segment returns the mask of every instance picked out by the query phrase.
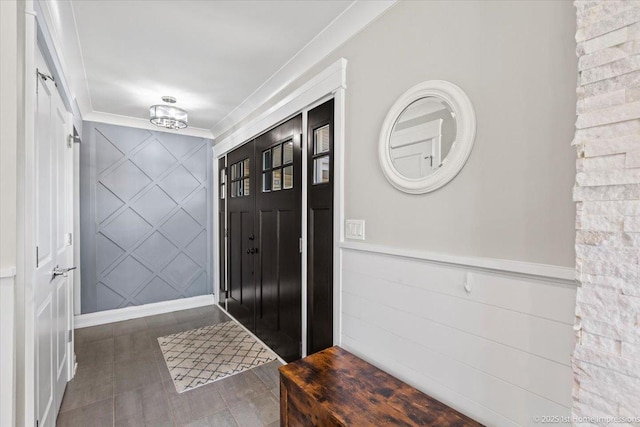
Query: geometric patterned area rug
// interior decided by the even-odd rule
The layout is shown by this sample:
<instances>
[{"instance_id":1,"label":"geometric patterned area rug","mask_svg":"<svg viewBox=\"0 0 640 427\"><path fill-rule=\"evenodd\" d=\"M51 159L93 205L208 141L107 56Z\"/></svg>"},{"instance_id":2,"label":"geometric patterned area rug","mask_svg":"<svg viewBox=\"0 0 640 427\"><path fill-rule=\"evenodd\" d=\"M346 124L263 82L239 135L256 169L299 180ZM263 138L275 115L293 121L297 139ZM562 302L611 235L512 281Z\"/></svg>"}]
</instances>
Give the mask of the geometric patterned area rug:
<instances>
[{"instance_id":1,"label":"geometric patterned area rug","mask_svg":"<svg viewBox=\"0 0 640 427\"><path fill-rule=\"evenodd\" d=\"M173 380L177 392L181 393L253 368L260 365L277 359L273 353L257 341L241 327L232 321L217 324L158 338L159 343L167 366Z\"/></svg>"}]
</instances>

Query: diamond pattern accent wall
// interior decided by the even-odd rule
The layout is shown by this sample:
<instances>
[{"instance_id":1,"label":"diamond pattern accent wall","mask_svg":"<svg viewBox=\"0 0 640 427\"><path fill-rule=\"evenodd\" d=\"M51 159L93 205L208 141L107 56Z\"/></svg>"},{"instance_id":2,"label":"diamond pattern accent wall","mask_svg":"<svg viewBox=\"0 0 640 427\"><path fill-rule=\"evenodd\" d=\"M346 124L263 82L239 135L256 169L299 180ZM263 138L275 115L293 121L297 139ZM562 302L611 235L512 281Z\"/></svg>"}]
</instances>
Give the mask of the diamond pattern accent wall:
<instances>
[{"instance_id":1,"label":"diamond pattern accent wall","mask_svg":"<svg viewBox=\"0 0 640 427\"><path fill-rule=\"evenodd\" d=\"M81 179L89 181L80 195L91 200L87 208L81 210L81 216L90 215L90 221L82 221L83 257L88 256L92 262L83 262L82 283L82 313L86 313L170 300L211 293L211 229L210 163L208 157L210 141L205 139L96 123L84 123L85 137L81 149L89 151L89 164L81 168Z\"/></svg>"}]
</instances>

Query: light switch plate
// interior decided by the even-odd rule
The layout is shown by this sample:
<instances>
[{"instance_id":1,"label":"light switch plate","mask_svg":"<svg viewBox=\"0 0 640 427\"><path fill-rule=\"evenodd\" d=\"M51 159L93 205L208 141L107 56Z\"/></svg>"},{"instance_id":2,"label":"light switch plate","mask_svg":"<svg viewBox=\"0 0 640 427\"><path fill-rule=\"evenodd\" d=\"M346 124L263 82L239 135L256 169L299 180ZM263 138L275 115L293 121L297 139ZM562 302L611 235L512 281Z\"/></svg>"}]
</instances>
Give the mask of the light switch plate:
<instances>
[{"instance_id":1,"label":"light switch plate","mask_svg":"<svg viewBox=\"0 0 640 427\"><path fill-rule=\"evenodd\" d=\"M365 220L347 219L345 229L346 238L356 240L365 240Z\"/></svg>"}]
</instances>

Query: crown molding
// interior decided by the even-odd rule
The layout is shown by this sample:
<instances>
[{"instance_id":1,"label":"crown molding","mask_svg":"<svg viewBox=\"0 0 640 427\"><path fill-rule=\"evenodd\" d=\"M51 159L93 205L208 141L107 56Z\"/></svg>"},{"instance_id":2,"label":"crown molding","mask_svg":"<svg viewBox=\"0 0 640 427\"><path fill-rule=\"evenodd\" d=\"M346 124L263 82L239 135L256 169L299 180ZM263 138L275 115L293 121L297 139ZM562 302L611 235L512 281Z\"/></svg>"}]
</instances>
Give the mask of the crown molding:
<instances>
[{"instance_id":1,"label":"crown molding","mask_svg":"<svg viewBox=\"0 0 640 427\"><path fill-rule=\"evenodd\" d=\"M149 130L189 136L213 139L213 133L208 129L190 127L180 130L173 130L156 126L146 119L94 111L83 115L83 120L87 121L110 124L130 127Z\"/></svg>"},{"instance_id":2,"label":"crown molding","mask_svg":"<svg viewBox=\"0 0 640 427\"><path fill-rule=\"evenodd\" d=\"M248 116L276 94L298 78L330 53L356 34L381 15L397 2L397 0L388 0L372 1L356 0L341 14L337 17L326 27L238 106L212 128L212 135L218 136L228 131L236 124Z\"/></svg>"},{"instance_id":3,"label":"crown molding","mask_svg":"<svg viewBox=\"0 0 640 427\"><path fill-rule=\"evenodd\" d=\"M239 146L278 123L300 112L304 108L339 89L346 89L346 77L347 59L341 58L312 78L271 107L261 113L240 128L218 140L213 147L214 156L217 158Z\"/></svg>"}]
</instances>

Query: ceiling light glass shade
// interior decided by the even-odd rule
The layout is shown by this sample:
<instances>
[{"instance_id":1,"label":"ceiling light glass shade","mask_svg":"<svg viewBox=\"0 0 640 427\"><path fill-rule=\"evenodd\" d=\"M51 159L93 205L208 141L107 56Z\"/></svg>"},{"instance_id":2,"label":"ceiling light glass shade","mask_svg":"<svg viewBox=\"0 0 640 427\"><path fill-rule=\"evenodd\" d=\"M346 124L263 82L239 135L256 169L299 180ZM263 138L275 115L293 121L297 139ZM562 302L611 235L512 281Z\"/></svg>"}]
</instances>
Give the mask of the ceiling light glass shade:
<instances>
[{"instance_id":1,"label":"ceiling light glass shade","mask_svg":"<svg viewBox=\"0 0 640 427\"><path fill-rule=\"evenodd\" d=\"M186 111L177 107L169 105L154 105L150 107L150 122L158 126L173 129L182 129L187 127L188 116Z\"/></svg>"}]
</instances>

